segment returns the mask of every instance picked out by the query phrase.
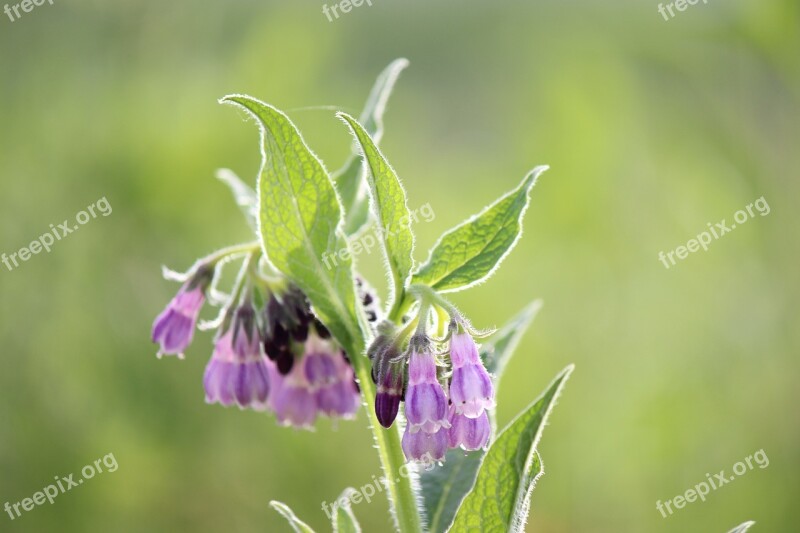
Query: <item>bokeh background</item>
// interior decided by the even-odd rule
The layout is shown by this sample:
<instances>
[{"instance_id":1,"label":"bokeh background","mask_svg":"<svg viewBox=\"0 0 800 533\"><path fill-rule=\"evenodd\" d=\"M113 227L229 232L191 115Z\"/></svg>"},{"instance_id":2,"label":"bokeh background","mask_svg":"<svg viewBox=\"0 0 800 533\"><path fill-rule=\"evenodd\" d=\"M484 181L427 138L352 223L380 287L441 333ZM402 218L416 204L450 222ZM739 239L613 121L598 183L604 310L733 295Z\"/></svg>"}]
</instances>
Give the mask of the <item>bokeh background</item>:
<instances>
[{"instance_id":1,"label":"bokeh background","mask_svg":"<svg viewBox=\"0 0 800 533\"><path fill-rule=\"evenodd\" d=\"M340 166L350 146L349 134L325 105L358 113L378 72L395 57L410 58L388 108L383 149L405 182L412 208L430 202L437 219L418 225L418 261L441 233L518 183L537 164L552 165L534 190L522 242L491 281L453 298L478 327L500 325L535 297L545 304L502 380L498 413L502 425L538 395L556 373L570 362L578 365L539 446L547 470L534 493L528 532L627 531L721 532L752 518L757 531L795 531L800 520L798 385L800 94L800 8L795 0L707 1L664 21L655 1L417 2L375 0L329 23L318 1L169 2L54 0L13 22L0 15L0 251L11 253L104 196L114 214L99 218L11 272L0 264L0 503L18 501L110 452L120 466L14 521L0 513L0 530L18 532L289 531L267 502L280 498L320 532L330 530L320 504L380 473L363 414L353 423L320 423L315 433L280 428L266 415L204 405L201 378L211 347L211 333L198 334L184 361L156 359L148 328L178 286L161 279L160 265L186 269L196 257L247 238L248 229L213 170L226 166L253 181L259 162L256 127L237 110L215 103L225 93L246 92L287 110L330 168ZM763 195L771 209L668 270L656 258ZM665 519L655 509L655 500L667 500L761 448L771 461ZM388 531L387 504L380 500L354 508L366 531ZM378 254L361 257L364 271L381 287Z\"/></svg>"}]
</instances>

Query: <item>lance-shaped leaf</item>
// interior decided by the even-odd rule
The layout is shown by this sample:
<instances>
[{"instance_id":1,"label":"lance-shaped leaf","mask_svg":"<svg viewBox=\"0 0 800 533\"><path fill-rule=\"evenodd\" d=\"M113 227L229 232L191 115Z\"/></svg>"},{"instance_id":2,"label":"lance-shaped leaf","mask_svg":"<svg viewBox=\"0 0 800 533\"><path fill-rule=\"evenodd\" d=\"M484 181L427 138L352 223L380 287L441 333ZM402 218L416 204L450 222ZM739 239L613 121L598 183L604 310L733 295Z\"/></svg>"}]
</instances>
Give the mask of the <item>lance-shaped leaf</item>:
<instances>
[{"instance_id":1,"label":"lance-shaped leaf","mask_svg":"<svg viewBox=\"0 0 800 533\"><path fill-rule=\"evenodd\" d=\"M245 216L248 223L253 230L257 232L258 224L258 202L255 190L238 177L234 172L229 169L223 168L217 170L216 177L230 188L237 205Z\"/></svg>"},{"instance_id":2,"label":"lance-shaped leaf","mask_svg":"<svg viewBox=\"0 0 800 533\"><path fill-rule=\"evenodd\" d=\"M743 523L729 531L728 533L743 533L747 532L750 528L752 526L755 524L755 521L748 521L744 523Z\"/></svg>"},{"instance_id":3,"label":"lance-shaped leaf","mask_svg":"<svg viewBox=\"0 0 800 533\"><path fill-rule=\"evenodd\" d=\"M457 532L478 531L503 531L518 532L523 531L529 509L531 493L536 481L543 471L536 449L544 426L557 398L574 367L570 365L558 375L543 395L509 424L491 445L484 458L473 488L464 499L456 514L451 531Z\"/></svg>"},{"instance_id":4,"label":"lance-shaped leaf","mask_svg":"<svg viewBox=\"0 0 800 533\"><path fill-rule=\"evenodd\" d=\"M341 228L341 206L332 182L321 162L305 143L298 130L285 114L273 107L249 96L231 95L223 98L220 102L234 104L246 110L256 118L261 127L262 162L258 180L259 214L259 231L265 253L270 262L300 288L308 297L317 315L344 347L351 347L360 336L355 306L355 287L350 256L339 252L348 250L346 240Z\"/></svg>"},{"instance_id":5,"label":"lance-shaped leaf","mask_svg":"<svg viewBox=\"0 0 800 533\"><path fill-rule=\"evenodd\" d=\"M284 503L277 501L271 501L270 505L285 518L296 533L314 533L314 530L309 526L298 518L290 508Z\"/></svg>"},{"instance_id":6,"label":"lance-shaped leaf","mask_svg":"<svg viewBox=\"0 0 800 533\"><path fill-rule=\"evenodd\" d=\"M481 282L490 277L505 257L513 248L520 237L522 220L529 203L529 194L539 175L549 167L541 166L531 171L522 181L519 186L476 215L444 234L434 246L427 261L421 266L413 277L412 282L428 285L441 292L450 292L464 289Z\"/></svg>"},{"instance_id":7,"label":"lance-shaped leaf","mask_svg":"<svg viewBox=\"0 0 800 533\"><path fill-rule=\"evenodd\" d=\"M351 495L358 492L352 488L347 488L337 500L334 506L336 510L332 519L333 529L334 533L361 533L361 528L352 510L350 503Z\"/></svg>"},{"instance_id":8,"label":"lance-shaped leaf","mask_svg":"<svg viewBox=\"0 0 800 533\"><path fill-rule=\"evenodd\" d=\"M345 220L344 229L347 235L351 235L357 232L368 221L368 204L363 177L363 166L359 154L355 151L348 159L343 168L333 174L333 178L342 199L342 203L345 209ZM389 97L400 74L408 65L408 61L402 58L394 61L386 67L376 80L363 110L360 116L359 121L376 143L380 142L383 132L383 116Z\"/></svg>"},{"instance_id":9,"label":"lance-shaped leaf","mask_svg":"<svg viewBox=\"0 0 800 533\"><path fill-rule=\"evenodd\" d=\"M353 117L344 113L336 114L348 125L362 149L364 159L368 167L367 178L374 213L379 225L379 234L393 281L393 293L390 298L390 306L393 299L401 296L413 266L412 256L414 239L410 226L411 216L407 203L405 191L397 175L367 132Z\"/></svg>"},{"instance_id":10,"label":"lance-shaped leaf","mask_svg":"<svg viewBox=\"0 0 800 533\"><path fill-rule=\"evenodd\" d=\"M463 498L472 487L485 452L481 450L470 452L459 450L448 450L443 464L422 472L420 476L421 490L430 533L442 533L447 531ZM480 347L480 355L488 371L495 374L495 392L497 389L503 368L515 350L519 341L535 317L541 307L541 300L536 300L523 309L495 333ZM494 430L496 423L494 413L490 411L489 416Z\"/></svg>"}]
</instances>

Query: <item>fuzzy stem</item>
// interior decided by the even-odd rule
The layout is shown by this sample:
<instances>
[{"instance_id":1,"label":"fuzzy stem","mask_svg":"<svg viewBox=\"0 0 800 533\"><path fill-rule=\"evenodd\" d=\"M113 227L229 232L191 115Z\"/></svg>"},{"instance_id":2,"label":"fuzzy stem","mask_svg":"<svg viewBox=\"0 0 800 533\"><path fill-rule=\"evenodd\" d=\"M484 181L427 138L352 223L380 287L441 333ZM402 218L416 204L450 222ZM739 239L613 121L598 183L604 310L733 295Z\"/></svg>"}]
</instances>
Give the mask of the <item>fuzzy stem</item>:
<instances>
[{"instance_id":1,"label":"fuzzy stem","mask_svg":"<svg viewBox=\"0 0 800 533\"><path fill-rule=\"evenodd\" d=\"M210 264L214 264L230 256L235 255L244 254L260 250L261 246L258 241L254 241L246 243L231 246L221 249L197 261L196 265Z\"/></svg>"},{"instance_id":2,"label":"fuzzy stem","mask_svg":"<svg viewBox=\"0 0 800 533\"><path fill-rule=\"evenodd\" d=\"M396 424L393 428L384 429L379 423L373 409L376 394L375 385L372 380L370 370L370 362L365 356L353 357L354 365L359 381L363 400L366 404L366 411L368 415L369 424L374 436L383 470L385 482L389 493L389 499L397 530L403 533L422 533L421 519L413 486L408 475L401 475L401 469L406 463L401 444L400 433Z\"/></svg>"},{"instance_id":3,"label":"fuzzy stem","mask_svg":"<svg viewBox=\"0 0 800 533\"><path fill-rule=\"evenodd\" d=\"M382 468L387 489L390 507L397 531L401 533L422 533L422 519L417 503L416 494L411 480L405 470L401 471L406 462L401 443L401 434L397 424L387 429L381 426L375 413L376 386L372 379L371 370L372 363L366 355L366 345L371 341L369 333L364 336L359 335L351 338L351 346L344 347L347 354L354 354L350 359L359 384L361 394L368 420L368 424L373 434ZM372 328L362 307L358 306L356 312L359 329L363 332L370 332Z\"/></svg>"}]
</instances>

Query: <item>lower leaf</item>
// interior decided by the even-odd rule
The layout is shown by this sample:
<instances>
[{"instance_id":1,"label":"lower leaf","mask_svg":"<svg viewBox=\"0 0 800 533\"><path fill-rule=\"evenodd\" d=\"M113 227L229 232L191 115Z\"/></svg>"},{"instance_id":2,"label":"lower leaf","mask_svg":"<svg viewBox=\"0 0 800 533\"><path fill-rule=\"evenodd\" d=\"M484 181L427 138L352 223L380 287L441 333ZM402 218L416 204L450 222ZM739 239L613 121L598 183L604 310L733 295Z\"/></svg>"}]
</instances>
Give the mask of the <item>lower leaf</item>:
<instances>
[{"instance_id":1,"label":"lower leaf","mask_svg":"<svg viewBox=\"0 0 800 533\"><path fill-rule=\"evenodd\" d=\"M273 500L269 504L286 519L296 533L314 533L314 530L309 526L298 518L290 508L285 504L281 502Z\"/></svg>"},{"instance_id":2,"label":"lower leaf","mask_svg":"<svg viewBox=\"0 0 800 533\"><path fill-rule=\"evenodd\" d=\"M335 506L335 512L332 518L333 529L334 533L361 533L361 528L352 510L350 502L351 494L358 492L352 488L347 488L337 500Z\"/></svg>"},{"instance_id":3,"label":"lower leaf","mask_svg":"<svg viewBox=\"0 0 800 533\"><path fill-rule=\"evenodd\" d=\"M514 531L522 531L528 515L531 492L537 479L544 472L536 448L547 419L574 366L570 365L560 373L542 396L532 404L503 430L486 453L473 488L463 501L457 512L450 532Z\"/></svg>"}]
</instances>

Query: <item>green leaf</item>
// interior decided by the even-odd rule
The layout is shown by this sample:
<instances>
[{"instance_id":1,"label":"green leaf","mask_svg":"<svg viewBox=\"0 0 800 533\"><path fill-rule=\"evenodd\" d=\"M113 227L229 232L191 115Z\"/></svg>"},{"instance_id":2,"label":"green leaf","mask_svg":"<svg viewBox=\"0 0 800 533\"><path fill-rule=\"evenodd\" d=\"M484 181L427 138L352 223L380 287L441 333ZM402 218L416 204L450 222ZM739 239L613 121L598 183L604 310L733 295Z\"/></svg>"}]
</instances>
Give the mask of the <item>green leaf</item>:
<instances>
[{"instance_id":1,"label":"green leaf","mask_svg":"<svg viewBox=\"0 0 800 533\"><path fill-rule=\"evenodd\" d=\"M422 265L412 279L413 284L420 283L430 286L440 292L448 292L465 289L481 282L490 277L508 253L513 249L521 233L521 222L529 203L529 194L539 175L549 167L541 166L531 171L523 180L519 186L479 213L458 226L445 233L434 246L426 263Z\"/></svg>"},{"instance_id":2,"label":"green leaf","mask_svg":"<svg viewBox=\"0 0 800 533\"><path fill-rule=\"evenodd\" d=\"M353 347L361 337L355 307L356 295L350 256L338 253L349 248L341 228L341 206L332 182L321 162L305 143L298 130L285 114L273 107L248 96L232 95L223 98L220 102L237 105L252 114L261 125L262 161L258 181L260 235L264 251L270 262L302 290L308 297L317 315L344 347Z\"/></svg>"},{"instance_id":3,"label":"green leaf","mask_svg":"<svg viewBox=\"0 0 800 533\"><path fill-rule=\"evenodd\" d=\"M479 469L484 451L465 452L459 449L450 449L447 453L443 464L422 472L420 476L420 483L426 517L428 521L427 530L431 533L444 533L452 522L456 512L464 497L473 485Z\"/></svg>"},{"instance_id":4,"label":"green leaf","mask_svg":"<svg viewBox=\"0 0 800 533\"><path fill-rule=\"evenodd\" d=\"M411 215L407 205L406 194L398 177L366 130L352 117L344 113L336 114L348 125L363 150L363 156L369 170L367 177L374 213L379 224L379 234L394 284L393 294L389 298L390 302L402 295L413 266L412 256L414 243L414 238L410 227Z\"/></svg>"},{"instance_id":5,"label":"green leaf","mask_svg":"<svg viewBox=\"0 0 800 533\"><path fill-rule=\"evenodd\" d=\"M350 500L350 495L358 492L352 488L347 488L337 500L335 504L336 512L333 518L333 529L334 533L361 533L361 529L359 524L352 511Z\"/></svg>"},{"instance_id":6,"label":"green leaf","mask_svg":"<svg viewBox=\"0 0 800 533\"><path fill-rule=\"evenodd\" d=\"M729 533L743 533L747 532L750 528L752 526L755 524L755 521L748 521L746 522L741 524L728 532Z\"/></svg>"},{"instance_id":7,"label":"green leaf","mask_svg":"<svg viewBox=\"0 0 800 533\"><path fill-rule=\"evenodd\" d=\"M442 465L420 473L420 480L424 506L428 520L428 528L431 533L443 533L452 522L461 501L474 484L480 464L485 452L481 450L467 453L462 450L449 450ZM495 386L496 391L503 368L515 349L520 339L531 323L541 307L541 300L536 300L527 306L495 333L481 346L480 355L488 371L496 375ZM494 429L495 419L493 412L489 414Z\"/></svg>"},{"instance_id":8,"label":"green leaf","mask_svg":"<svg viewBox=\"0 0 800 533\"><path fill-rule=\"evenodd\" d=\"M368 219L369 206L364 188L363 167L360 155L355 149L342 168L334 174L333 178L342 199L342 203L345 209L345 219L344 230L347 235L352 235L365 225ZM388 99L400 74L408 65L408 61L402 58L394 61L386 67L376 80L363 110L360 116L359 121L376 143L380 142L383 132L383 116Z\"/></svg>"},{"instance_id":9,"label":"green leaf","mask_svg":"<svg viewBox=\"0 0 800 533\"><path fill-rule=\"evenodd\" d=\"M248 223L253 230L257 232L258 226L258 202L256 193L254 189L245 183L230 169L223 168L217 170L216 177L230 188L237 205L245 216Z\"/></svg>"},{"instance_id":10,"label":"green leaf","mask_svg":"<svg viewBox=\"0 0 800 533\"><path fill-rule=\"evenodd\" d=\"M296 533L314 533L314 530L309 526L298 518L290 508L285 504L281 502L272 500L269 504L286 519Z\"/></svg>"},{"instance_id":11,"label":"green leaf","mask_svg":"<svg viewBox=\"0 0 800 533\"><path fill-rule=\"evenodd\" d=\"M536 481L543 471L536 449L544 426L557 398L574 367L570 365L558 375L542 396L532 404L507 426L492 444L487 452L477 476L474 487L464 499L456 514L451 531L459 533L477 531L522 531L527 518L531 493Z\"/></svg>"}]
</instances>

